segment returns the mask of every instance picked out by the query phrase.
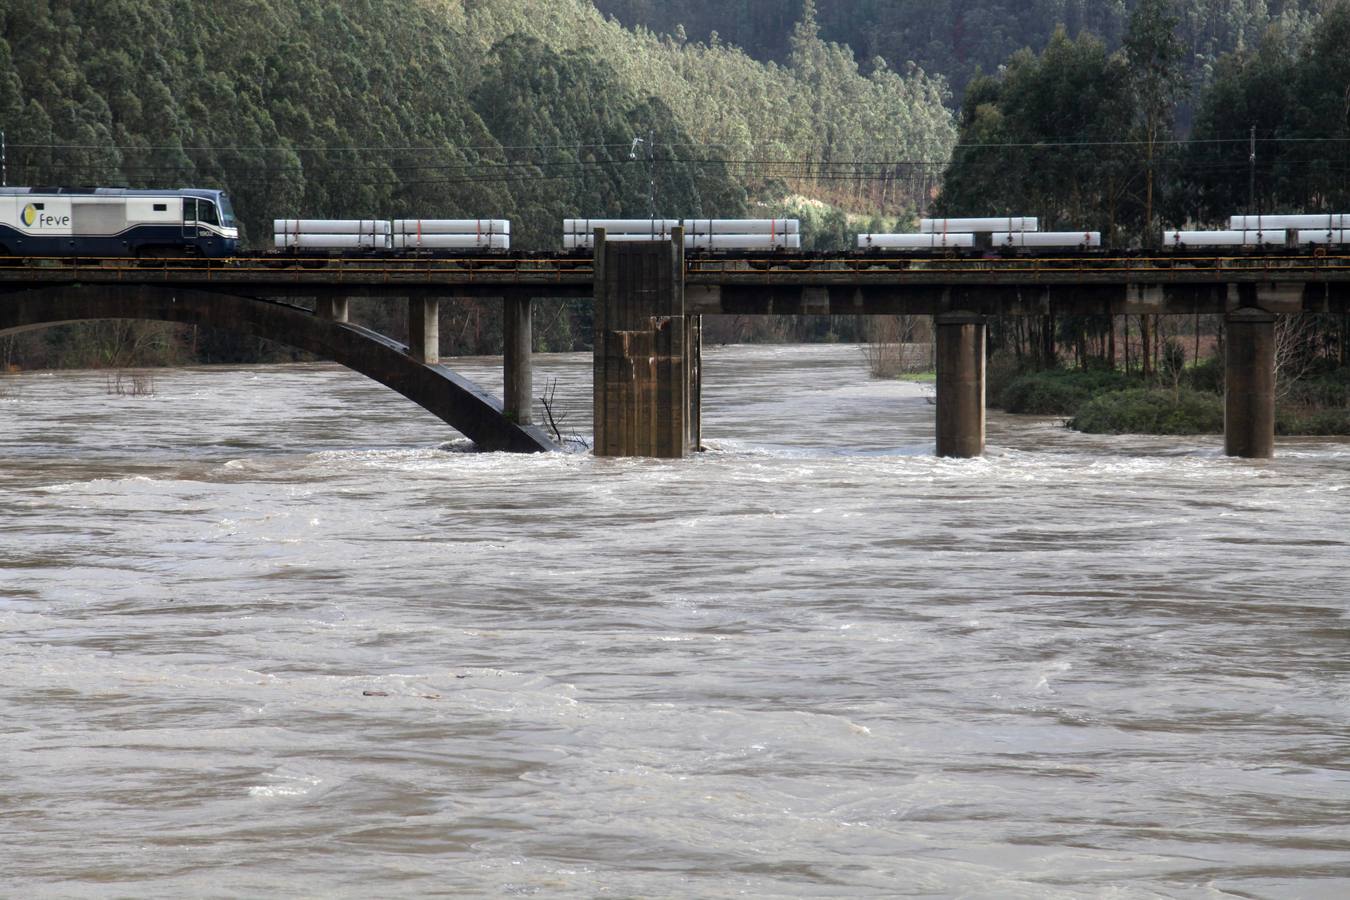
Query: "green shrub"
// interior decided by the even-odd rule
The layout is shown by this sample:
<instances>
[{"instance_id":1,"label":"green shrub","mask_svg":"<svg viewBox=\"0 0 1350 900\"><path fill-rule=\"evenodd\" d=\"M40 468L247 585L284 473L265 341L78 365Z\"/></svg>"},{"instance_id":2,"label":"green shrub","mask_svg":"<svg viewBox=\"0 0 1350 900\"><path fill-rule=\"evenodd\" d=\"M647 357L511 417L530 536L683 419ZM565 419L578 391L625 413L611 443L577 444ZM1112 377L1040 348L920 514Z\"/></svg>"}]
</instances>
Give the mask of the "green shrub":
<instances>
[{"instance_id":1,"label":"green shrub","mask_svg":"<svg viewBox=\"0 0 1350 900\"><path fill-rule=\"evenodd\" d=\"M1185 371L1185 378L1193 390L1223 395L1225 375L1223 361L1217 356L1209 356Z\"/></svg>"},{"instance_id":2,"label":"green shrub","mask_svg":"<svg viewBox=\"0 0 1350 900\"><path fill-rule=\"evenodd\" d=\"M986 383L987 395L990 399L990 405L1000 407L998 400L1006 387L1021 374L1021 369L1015 356L1008 351L1000 350L991 354L986 364Z\"/></svg>"},{"instance_id":3,"label":"green shrub","mask_svg":"<svg viewBox=\"0 0 1350 900\"><path fill-rule=\"evenodd\" d=\"M1295 410L1282 407L1276 411L1276 430L1278 434L1288 436L1294 435L1307 436L1334 436L1350 434L1350 408L1301 409Z\"/></svg>"},{"instance_id":4,"label":"green shrub","mask_svg":"<svg viewBox=\"0 0 1350 900\"><path fill-rule=\"evenodd\" d=\"M1287 387L1286 402L1292 407L1325 408L1337 408L1350 406L1350 370L1338 369L1304 376Z\"/></svg>"},{"instance_id":5,"label":"green shrub","mask_svg":"<svg viewBox=\"0 0 1350 900\"><path fill-rule=\"evenodd\" d=\"M1024 373L1013 378L994 397L993 405L1013 413L1072 416L1094 396L1105 391L1122 389L1130 383L1123 374L1101 369L1084 371L1059 369Z\"/></svg>"},{"instance_id":6,"label":"green shrub","mask_svg":"<svg viewBox=\"0 0 1350 900\"><path fill-rule=\"evenodd\" d=\"M1068 425L1072 428L1087 433L1113 434L1130 433L1157 434L1199 434L1222 433L1224 424L1222 399L1216 395L1183 388L1177 391L1159 388L1133 388L1100 395L1084 404Z\"/></svg>"}]
</instances>

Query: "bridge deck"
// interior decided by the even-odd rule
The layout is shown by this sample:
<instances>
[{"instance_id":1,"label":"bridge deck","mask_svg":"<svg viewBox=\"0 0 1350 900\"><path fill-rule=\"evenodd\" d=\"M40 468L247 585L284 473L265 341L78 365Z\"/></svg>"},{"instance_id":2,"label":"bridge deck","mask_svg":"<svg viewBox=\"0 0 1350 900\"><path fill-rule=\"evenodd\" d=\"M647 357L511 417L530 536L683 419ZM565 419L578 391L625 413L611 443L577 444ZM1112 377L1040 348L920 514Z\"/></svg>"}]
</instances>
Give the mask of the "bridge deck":
<instances>
[{"instance_id":1,"label":"bridge deck","mask_svg":"<svg viewBox=\"0 0 1350 900\"><path fill-rule=\"evenodd\" d=\"M1010 316L1042 313L1091 314L1220 312L1256 302L1280 312L1350 310L1350 256L1293 255L1188 257L1074 256L1059 258L921 258L866 253L693 257L685 265L688 312L702 314L848 314L933 313L955 308ZM0 291L48 288L65 284L166 284L252 296L460 296L591 297L595 270L589 256L539 254L527 256L396 259L361 257L294 259L263 256L216 260L184 259L144 260L124 259L0 258ZM1265 292L1257 297L1242 286Z\"/></svg>"}]
</instances>

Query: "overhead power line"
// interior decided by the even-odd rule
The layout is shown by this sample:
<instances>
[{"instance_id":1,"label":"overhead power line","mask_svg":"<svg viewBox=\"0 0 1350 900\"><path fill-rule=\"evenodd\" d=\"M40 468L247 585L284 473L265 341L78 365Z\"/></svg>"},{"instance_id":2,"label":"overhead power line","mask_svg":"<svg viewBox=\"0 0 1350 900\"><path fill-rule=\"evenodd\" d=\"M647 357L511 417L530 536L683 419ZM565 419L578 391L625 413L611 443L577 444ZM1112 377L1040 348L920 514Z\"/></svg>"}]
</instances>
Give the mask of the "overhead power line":
<instances>
[{"instance_id":1,"label":"overhead power line","mask_svg":"<svg viewBox=\"0 0 1350 900\"><path fill-rule=\"evenodd\" d=\"M628 150L630 142L563 142L546 144L423 146L351 145L312 146L270 145L181 146L177 145L131 146L101 144L9 143L11 149L112 152L119 153L164 152L207 153L267 153L280 152L335 153L347 152L426 153L529 151L605 149ZM1049 141L970 143L954 145L953 150L978 149L1082 148L1147 146L1150 142L1139 140L1115 140L1093 141L1059 140ZM1180 146L1226 144L1249 145L1250 136L1227 138L1179 138L1152 142L1154 146ZM1340 137L1269 137L1256 139L1257 144L1310 143L1350 144L1350 136ZM695 143L667 143L660 145L669 148L721 148L733 146L711 142ZM737 144L741 147L763 147L796 143L785 137ZM883 145L873 145L882 150L887 148Z\"/></svg>"}]
</instances>

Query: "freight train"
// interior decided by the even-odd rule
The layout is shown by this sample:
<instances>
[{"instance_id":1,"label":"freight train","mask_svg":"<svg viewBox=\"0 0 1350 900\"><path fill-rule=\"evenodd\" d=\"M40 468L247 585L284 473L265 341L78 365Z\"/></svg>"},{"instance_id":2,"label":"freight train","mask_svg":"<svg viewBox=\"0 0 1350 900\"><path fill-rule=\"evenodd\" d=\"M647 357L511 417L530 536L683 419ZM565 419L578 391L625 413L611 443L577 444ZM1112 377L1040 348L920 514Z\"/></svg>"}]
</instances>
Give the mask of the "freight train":
<instances>
[{"instance_id":1,"label":"freight train","mask_svg":"<svg viewBox=\"0 0 1350 900\"><path fill-rule=\"evenodd\" d=\"M239 230L227 193L212 189L136 190L123 188L5 187L0 188L0 255L31 257L182 257L229 258L240 254ZM489 256L511 252L511 222L504 219L284 219L273 221L273 247L265 254L274 258L348 257ZM863 256L908 257L1019 256L1042 257L1139 253L1104 247L1099 231L1040 231L1038 219L1027 215L968 218L925 218L916 233L866 233L857 235L855 253ZM615 219L564 218L561 241L564 251L580 256L591 254L595 228L604 228L608 241L668 241L675 227L683 228L686 251L694 255L724 254L777 255L802 248L800 221L789 218L747 219L684 218ZM1350 213L1230 217L1228 229L1206 231L1166 229L1162 234L1162 253L1177 255L1304 253L1350 253Z\"/></svg>"}]
</instances>

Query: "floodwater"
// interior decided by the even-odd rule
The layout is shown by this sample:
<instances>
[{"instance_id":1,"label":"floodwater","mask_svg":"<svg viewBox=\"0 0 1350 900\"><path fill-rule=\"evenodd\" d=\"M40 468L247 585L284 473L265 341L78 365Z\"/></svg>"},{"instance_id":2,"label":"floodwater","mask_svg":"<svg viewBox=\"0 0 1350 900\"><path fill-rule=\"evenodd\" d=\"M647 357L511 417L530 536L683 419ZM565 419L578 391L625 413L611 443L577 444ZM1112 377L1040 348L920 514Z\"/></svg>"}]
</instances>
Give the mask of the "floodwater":
<instances>
[{"instance_id":1,"label":"floodwater","mask_svg":"<svg viewBox=\"0 0 1350 900\"><path fill-rule=\"evenodd\" d=\"M1082 437L1045 420L991 416L988 457L967 462L932 458L932 408L919 385L869 382L856 347L712 347L706 353L705 454L675 462L468 453L439 422L374 383L329 365L157 371L150 396L116 394L101 373L21 374L0 381L0 895L161 898L231 896L1002 897L1347 897L1350 876L1350 442L1282 439L1271 463L1224 459L1219 438ZM556 378L553 407L565 433L588 436L589 357L542 357L536 394ZM497 389L492 360L469 360L460 369Z\"/></svg>"}]
</instances>

